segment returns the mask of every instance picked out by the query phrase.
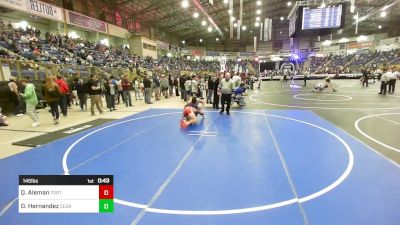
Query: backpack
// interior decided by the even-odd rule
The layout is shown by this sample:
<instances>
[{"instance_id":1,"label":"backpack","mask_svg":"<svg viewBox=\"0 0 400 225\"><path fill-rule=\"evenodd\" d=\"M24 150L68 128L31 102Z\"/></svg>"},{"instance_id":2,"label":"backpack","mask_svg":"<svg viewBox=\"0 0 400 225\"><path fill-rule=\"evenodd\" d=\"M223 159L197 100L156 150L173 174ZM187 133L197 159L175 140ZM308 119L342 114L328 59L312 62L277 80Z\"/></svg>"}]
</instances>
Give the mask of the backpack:
<instances>
[{"instance_id":1,"label":"backpack","mask_svg":"<svg viewBox=\"0 0 400 225\"><path fill-rule=\"evenodd\" d=\"M48 89L48 96L52 98L59 98L61 94L60 91L55 88L54 89L52 88L53 89Z\"/></svg>"}]
</instances>

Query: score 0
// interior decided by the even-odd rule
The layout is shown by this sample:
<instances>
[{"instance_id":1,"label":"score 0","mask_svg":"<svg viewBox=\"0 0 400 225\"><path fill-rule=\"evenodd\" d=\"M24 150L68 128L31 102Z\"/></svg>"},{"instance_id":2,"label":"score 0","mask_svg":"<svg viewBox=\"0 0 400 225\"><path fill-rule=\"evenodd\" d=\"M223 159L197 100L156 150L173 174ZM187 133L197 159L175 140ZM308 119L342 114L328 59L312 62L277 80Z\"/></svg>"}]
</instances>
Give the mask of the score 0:
<instances>
[{"instance_id":1,"label":"score 0","mask_svg":"<svg viewBox=\"0 0 400 225\"><path fill-rule=\"evenodd\" d=\"M113 212L114 206L114 202L113 200L114 196L113 189L113 185L99 185L99 211L100 213Z\"/></svg>"}]
</instances>

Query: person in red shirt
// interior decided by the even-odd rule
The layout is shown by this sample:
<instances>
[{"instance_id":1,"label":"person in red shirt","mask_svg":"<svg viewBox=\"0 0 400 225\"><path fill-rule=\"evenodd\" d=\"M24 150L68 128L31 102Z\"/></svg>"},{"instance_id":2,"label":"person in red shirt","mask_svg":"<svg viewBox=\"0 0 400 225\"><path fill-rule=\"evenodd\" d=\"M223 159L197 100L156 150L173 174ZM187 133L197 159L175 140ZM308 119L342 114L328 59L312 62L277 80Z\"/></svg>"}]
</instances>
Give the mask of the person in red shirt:
<instances>
[{"instance_id":1,"label":"person in red shirt","mask_svg":"<svg viewBox=\"0 0 400 225\"><path fill-rule=\"evenodd\" d=\"M131 95L130 91L132 88L132 82L130 81L129 80L128 76L124 76L121 83L123 94L125 101L126 107L132 107Z\"/></svg>"},{"instance_id":2,"label":"person in red shirt","mask_svg":"<svg viewBox=\"0 0 400 225\"><path fill-rule=\"evenodd\" d=\"M56 83L59 87L61 95L60 96L59 103L61 110L62 114L65 116L67 116L67 108L68 110L67 103L69 95L69 89L68 85L61 75L57 75Z\"/></svg>"}]
</instances>

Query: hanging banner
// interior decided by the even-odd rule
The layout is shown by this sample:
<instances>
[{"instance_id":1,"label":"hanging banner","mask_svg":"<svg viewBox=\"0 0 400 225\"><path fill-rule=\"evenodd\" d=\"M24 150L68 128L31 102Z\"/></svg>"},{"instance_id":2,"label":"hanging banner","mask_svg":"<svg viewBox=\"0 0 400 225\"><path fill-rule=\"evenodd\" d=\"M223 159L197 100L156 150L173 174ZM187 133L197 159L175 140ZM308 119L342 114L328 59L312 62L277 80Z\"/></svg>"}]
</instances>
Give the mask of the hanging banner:
<instances>
[{"instance_id":1,"label":"hanging banner","mask_svg":"<svg viewBox=\"0 0 400 225\"><path fill-rule=\"evenodd\" d=\"M269 34L268 35L270 41L272 38L272 19L269 19L268 32Z\"/></svg>"},{"instance_id":2,"label":"hanging banner","mask_svg":"<svg viewBox=\"0 0 400 225\"><path fill-rule=\"evenodd\" d=\"M253 39L254 43L252 44L254 44L253 48L254 50L252 51L256 52L257 50L257 36L254 36L254 41Z\"/></svg>"},{"instance_id":3,"label":"hanging banner","mask_svg":"<svg viewBox=\"0 0 400 225\"><path fill-rule=\"evenodd\" d=\"M204 51L198 50L192 50L191 53L192 56L203 56L204 55Z\"/></svg>"},{"instance_id":4,"label":"hanging banner","mask_svg":"<svg viewBox=\"0 0 400 225\"><path fill-rule=\"evenodd\" d=\"M119 11L117 10L115 10L115 25L120 26L118 27L123 27L123 20L121 15Z\"/></svg>"},{"instance_id":5,"label":"hanging banner","mask_svg":"<svg viewBox=\"0 0 400 225\"><path fill-rule=\"evenodd\" d=\"M228 57L224 56L220 58L220 71L222 72L226 70L226 66L227 58Z\"/></svg>"},{"instance_id":6,"label":"hanging banner","mask_svg":"<svg viewBox=\"0 0 400 225\"><path fill-rule=\"evenodd\" d=\"M141 26L139 22L137 21L135 21L135 30L136 32L140 32L141 28Z\"/></svg>"},{"instance_id":7,"label":"hanging banner","mask_svg":"<svg viewBox=\"0 0 400 225\"><path fill-rule=\"evenodd\" d=\"M187 49L181 49L181 54L187 54L185 55L189 54L189 50Z\"/></svg>"},{"instance_id":8,"label":"hanging banner","mask_svg":"<svg viewBox=\"0 0 400 225\"><path fill-rule=\"evenodd\" d=\"M351 42L347 44L347 49L355 49L368 48L372 48L373 46L373 42L367 42L359 43L355 42Z\"/></svg>"},{"instance_id":9,"label":"hanging banner","mask_svg":"<svg viewBox=\"0 0 400 225\"><path fill-rule=\"evenodd\" d=\"M127 29L130 31L134 31L135 30L134 23L133 19L127 19Z\"/></svg>"},{"instance_id":10,"label":"hanging banner","mask_svg":"<svg viewBox=\"0 0 400 225\"><path fill-rule=\"evenodd\" d=\"M268 41L269 39L269 18L265 18L264 23L264 41Z\"/></svg>"},{"instance_id":11,"label":"hanging banner","mask_svg":"<svg viewBox=\"0 0 400 225\"><path fill-rule=\"evenodd\" d=\"M100 32L107 33L107 23L103 21L102 21L86 16L71 11L65 10L67 23L73 25Z\"/></svg>"},{"instance_id":12,"label":"hanging banner","mask_svg":"<svg viewBox=\"0 0 400 225\"><path fill-rule=\"evenodd\" d=\"M255 52L241 52L239 53L240 57L255 57Z\"/></svg>"},{"instance_id":13,"label":"hanging banner","mask_svg":"<svg viewBox=\"0 0 400 225\"><path fill-rule=\"evenodd\" d=\"M157 41L157 47L160 49L167 49L168 51L169 48L169 44L165 42L161 41Z\"/></svg>"},{"instance_id":14,"label":"hanging banner","mask_svg":"<svg viewBox=\"0 0 400 225\"><path fill-rule=\"evenodd\" d=\"M63 21L63 10L60 8L50 4L41 1L35 0L0 0L0 6L2 6L6 8L9 8L31 14L41 17L49 18L50 19L59 21Z\"/></svg>"},{"instance_id":15,"label":"hanging banner","mask_svg":"<svg viewBox=\"0 0 400 225\"><path fill-rule=\"evenodd\" d=\"M215 51L206 51L206 56L220 56L220 53Z\"/></svg>"}]
</instances>

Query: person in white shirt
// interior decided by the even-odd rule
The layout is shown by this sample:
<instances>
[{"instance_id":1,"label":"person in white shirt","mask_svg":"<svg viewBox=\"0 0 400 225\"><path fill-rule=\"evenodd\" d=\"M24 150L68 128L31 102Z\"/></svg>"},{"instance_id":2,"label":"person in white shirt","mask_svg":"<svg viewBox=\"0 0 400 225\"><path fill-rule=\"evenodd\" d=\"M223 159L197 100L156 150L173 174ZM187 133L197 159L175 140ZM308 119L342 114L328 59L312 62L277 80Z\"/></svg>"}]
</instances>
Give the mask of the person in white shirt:
<instances>
[{"instance_id":1,"label":"person in white shirt","mask_svg":"<svg viewBox=\"0 0 400 225\"><path fill-rule=\"evenodd\" d=\"M235 74L232 78L233 83L234 81L235 87L235 88L238 87L241 82L241 78L236 72Z\"/></svg>"},{"instance_id":2,"label":"person in white shirt","mask_svg":"<svg viewBox=\"0 0 400 225\"><path fill-rule=\"evenodd\" d=\"M92 62L94 60L91 54L89 54L86 59L87 61Z\"/></svg>"},{"instance_id":3,"label":"person in white shirt","mask_svg":"<svg viewBox=\"0 0 400 225\"><path fill-rule=\"evenodd\" d=\"M224 107L226 102L226 114L229 115L230 115L230 108L233 90L235 89L235 85L230 76L230 74L229 72L225 74L225 78L220 81L218 88L221 95L221 105L222 105L220 113L221 115L224 111L225 109Z\"/></svg>"},{"instance_id":4,"label":"person in white shirt","mask_svg":"<svg viewBox=\"0 0 400 225\"><path fill-rule=\"evenodd\" d=\"M386 67L384 70L383 68L383 73L380 79L381 82L380 91L378 94L386 95L387 90L387 86L389 79L390 74L387 70Z\"/></svg>"},{"instance_id":5,"label":"person in white shirt","mask_svg":"<svg viewBox=\"0 0 400 225\"><path fill-rule=\"evenodd\" d=\"M186 80L184 84L186 94L185 97L185 99L183 100L188 101L189 97L191 97L192 83L190 76L189 76L187 80Z\"/></svg>"},{"instance_id":6,"label":"person in white shirt","mask_svg":"<svg viewBox=\"0 0 400 225\"><path fill-rule=\"evenodd\" d=\"M199 93L199 84L198 79L197 77L193 77L192 81L191 82L191 92L192 96L197 97Z\"/></svg>"}]
</instances>

